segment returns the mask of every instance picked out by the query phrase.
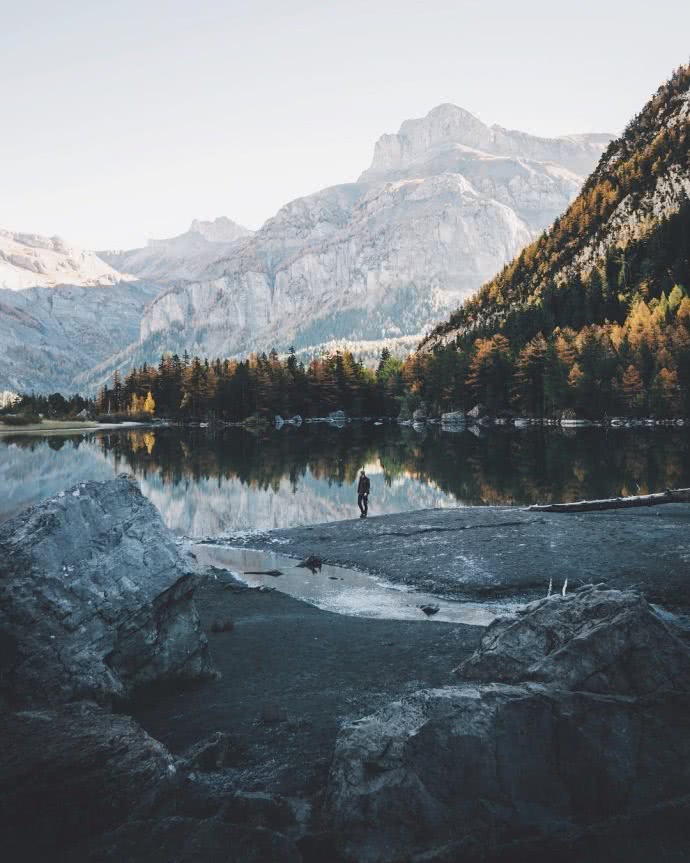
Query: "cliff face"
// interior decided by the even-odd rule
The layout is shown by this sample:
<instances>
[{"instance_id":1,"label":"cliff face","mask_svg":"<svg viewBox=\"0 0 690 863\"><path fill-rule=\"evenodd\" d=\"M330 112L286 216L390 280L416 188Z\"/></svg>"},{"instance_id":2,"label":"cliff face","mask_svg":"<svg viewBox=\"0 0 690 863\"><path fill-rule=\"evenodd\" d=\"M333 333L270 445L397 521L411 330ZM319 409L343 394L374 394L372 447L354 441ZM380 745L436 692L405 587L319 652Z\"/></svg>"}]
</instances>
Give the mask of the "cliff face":
<instances>
[{"instance_id":1,"label":"cliff face","mask_svg":"<svg viewBox=\"0 0 690 863\"><path fill-rule=\"evenodd\" d=\"M0 289L19 290L30 287L52 287L63 284L89 286L115 284L122 276L93 252L83 250L67 243L59 237L46 237L35 234L12 232L0 229Z\"/></svg>"},{"instance_id":2,"label":"cliff face","mask_svg":"<svg viewBox=\"0 0 690 863\"><path fill-rule=\"evenodd\" d=\"M143 309L160 290L160 286L142 279L105 286L91 287L70 286L29 288L15 291L0 290L0 388L18 392L72 392L79 388L74 377L93 367L137 338Z\"/></svg>"},{"instance_id":3,"label":"cliff face","mask_svg":"<svg viewBox=\"0 0 690 863\"><path fill-rule=\"evenodd\" d=\"M163 350L188 350L204 354L233 355L264 346L307 348L335 340L382 340L420 333L468 296L556 217L576 195L586 172L595 165L609 139L607 135L546 139L488 126L458 107L444 104L420 120L406 121L397 135L385 135L376 146L372 165L355 184L336 186L287 204L252 237L238 241L234 248L189 284L179 284L158 296L143 315L140 343L118 359L119 363L154 359Z\"/></svg>"},{"instance_id":4,"label":"cliff face","mask_svg":"<svg viewBox=\"0 0 690 863\"><path fill-rule=\"evenodd\" d=\"M220 217L212 221L193 220L188 231L172 238L149 240L145 247L131 250L97 252L99 257L117 270L143 278L165 282L180 279L190 280L199 278L208 265L228 255L239 241L251 236L253 232L225 217Z\"/></svg>"}]
</instances>

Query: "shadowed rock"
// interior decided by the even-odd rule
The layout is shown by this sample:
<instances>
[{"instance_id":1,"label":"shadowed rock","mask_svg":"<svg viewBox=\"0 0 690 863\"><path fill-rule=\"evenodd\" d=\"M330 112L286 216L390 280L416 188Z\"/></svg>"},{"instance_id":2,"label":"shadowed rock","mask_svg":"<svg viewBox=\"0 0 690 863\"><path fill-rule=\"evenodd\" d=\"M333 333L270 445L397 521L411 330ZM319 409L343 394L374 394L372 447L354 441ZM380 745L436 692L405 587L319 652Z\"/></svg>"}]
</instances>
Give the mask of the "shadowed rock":
<instances>
[{"instance_id":1,"label":"shadowed rock","mask_svg":"<svg viewBox=\"0 0 690 863\"><path fill-rule=\"evenodd\" d=\"M193 601L193 579L170 531L165 527L156 509L141 493L134 480L124 475L105 483L82 483L28 510L0 526L0 639L5 647L0 662L0 700L10 707L59 702L84 697L105 701L128 694L134 687L173 678L197 678L209 674L207 646Z\"/></svg>"},{"instance_id":2,"label":"shadowed rock","mask_svg":"<svg viewBox=\"0 0 690 863\"><path fill-rule=\"evenodd\" d=\"M180 817L168 817L154 820L137 821L126 824L104 837L102 841L81 857L87 863L167 863L251 863L301 863L302 858L294 843L280 834L264 829L254 829L230 823L219 818L199 819Z\"/></svg>"},{"instance_id":3,"label":"shadowed rock","mask_svg":"<svg viewBox=\"0 0 690 863\"><path fill-rule=\"evenodd\" d=\"M7 860L51 859L55 850L112 829L129 817L146 817L157 812L164 801L174 793L178 780L173 760L163 745L154 740L130 718L109 713L92 703L84 702L50 709L0 715L0 832L3 850Z\"/></svg>"},{"instance_id":4,"label":"shadowed rock","mask_svg":"<svg viewBox=\"0 0 690 863\"><path fill-rule=\"evenodd\" d=\"M362 863L391 863L398 860L490 860L499 849L529 838L543 844L586 826L596 833L604 819L621 818L633 824L637 813L685 797L690 791L690 738L686 732L690 697L688 648L638 595L593 589L578 595L531 604L520 613L492 624L476 654L462 668L483 682L422 691L341 729L329 778L326 812L344 858ZM606 842L617 843L620 829L613 838L598 837L599 859L609 859ZM664 814L647 819L648 832L663 834ZM645 861L649 846L629 860ZM486 682L494 675L509 682Z\"/></svg>"}]
</instances>

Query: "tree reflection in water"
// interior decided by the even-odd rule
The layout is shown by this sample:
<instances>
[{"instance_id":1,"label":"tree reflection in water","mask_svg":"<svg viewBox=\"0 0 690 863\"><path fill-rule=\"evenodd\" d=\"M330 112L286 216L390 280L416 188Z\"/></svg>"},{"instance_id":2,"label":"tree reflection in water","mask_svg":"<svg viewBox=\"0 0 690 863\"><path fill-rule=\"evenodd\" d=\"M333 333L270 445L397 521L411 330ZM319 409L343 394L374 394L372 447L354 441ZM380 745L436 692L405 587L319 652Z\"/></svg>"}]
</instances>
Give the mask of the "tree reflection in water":
<instances>
[{"instance_id":1,"label":"tree reflection in water","mask_svg":"<svg viewBox=\"0 0 690 863\"><path fill-rule=\"evenodd\" d=\"M476 434L468 430L451 434L431 426L420 432L408 427L354 423L341 428L317 424L254 433L237 428L154 428L92 433L86 436L22 435L0 438L0 484L5 495L0 508L1 519L78 481L106 478L124 470L133 473L174 530L195 535L241 529L276 527L351 517L355 515L354 487L359 469L365 465L372 478L372 504L374 514L456 504L518 505L659 491L671 486L690 486L690 435L680 429L587 429L567 432L552 428L489 428Z\"/></svg>"}]
</instances>

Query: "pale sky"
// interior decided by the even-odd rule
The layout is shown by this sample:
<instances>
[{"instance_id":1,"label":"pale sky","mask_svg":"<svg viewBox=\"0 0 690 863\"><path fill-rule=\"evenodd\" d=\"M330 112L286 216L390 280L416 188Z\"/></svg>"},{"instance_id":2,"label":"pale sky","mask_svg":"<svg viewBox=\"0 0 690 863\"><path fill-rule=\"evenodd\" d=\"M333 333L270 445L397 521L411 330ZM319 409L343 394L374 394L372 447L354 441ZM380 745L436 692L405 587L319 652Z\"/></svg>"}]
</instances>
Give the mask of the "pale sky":
<instances>
[{"instance_id":1,"label":"pale sky","mask_svg":"<svg viewBox=\"0 0 690 863\"><path fill-rule=\"evenodd\" d=\"M255 229L287 201L333 184L352 181L369 165L376 139L384 132L396 132L403 119L422 116L439 103L452 102L474 112L484 121L539 134L620 130L675 67L690 59L690 3L673 0L583 0L568 4L554 0L500 0L496 2L376 0L193 0L20 0L0 2L0 228L60 236L88 248L128 248L185 231L192 219L225 215Z\"/></svg>"}]
</instances>

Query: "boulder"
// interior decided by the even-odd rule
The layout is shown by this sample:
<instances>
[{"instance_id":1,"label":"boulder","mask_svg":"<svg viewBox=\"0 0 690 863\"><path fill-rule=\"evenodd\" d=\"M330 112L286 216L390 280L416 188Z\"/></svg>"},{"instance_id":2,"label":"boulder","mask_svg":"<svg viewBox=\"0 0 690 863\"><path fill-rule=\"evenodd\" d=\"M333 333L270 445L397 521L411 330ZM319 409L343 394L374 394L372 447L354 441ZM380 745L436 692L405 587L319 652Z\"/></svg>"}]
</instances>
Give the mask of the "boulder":
<instances>
[{"instance_id":1,"label":"boulder","mask_svg":"<svg viewBox=\"0 0 690 863\"><path fill-rule=\"evenodd\" d=\"M565 596L557 595L528 604L511 615L497 618L487 628L476 652L456 670L463 678L481 682L498 681L509 683L533 681L570 689L608 694L639 695L674 689L690 692L690 649L674 630L660 618L642 596L636 593L590 587Z\"/></svg>"},{"instance_id":2,"label":"boulder","mask_svg":"<svg viewBox=\"0 0 690 863\"><path fill-rule=\"evenodd\" d=\"M172 757L163 746L148 735L130 718L109 713L92 703L83 702L49 709L0 715L0 831L3 857L8 861L52 859L57 850L113 829L129 818L149 817L173 796L179 780Z\"/></svg>"},{"instance_id":3,"label":"boulder","mask_svg":"<svg viewBox=\"0 0 690 863\"><path fill-rule=\"evenodd\" d=\"M463 411L453 411L441 414L441 420L443 425L463 425L467 422Z\"/></svg>"},{"instance_id":4,"label":"boulder","mask_svg":"<svg viewBox=\"0 0 690 863\"><path fill-rule=\"evenodd\" d=\"M428 413L426 404L422 401L417 408L412 414L412 419L413 423L425 423L427 419Z\"/></svg>"},{"instance_id":5,"label":"boulder","mask_svg":"<svg viewBox=\"0 0 690 863\"><path fill-rule=\"evenodd\" d=\"M500 855L499 850L530 838L542 851L577 830L590 831L600 859L609 859L621 832L599 832L605 818L630 826L651 807L672 807L690 793L690 737L687 733L687 713L690 708L688 647L638 595L593 588L571 596L540 601L490 626L476 654L459 668L462 674L478 681L418 693L391 704L371 716L346 724L339 734L328 783L325 813L344 859L367 863L392 863L397 860L505 860L521 858ZM663 822L652 819L648 827L663 839Z\"/></svg>"},{"instance_id":6,"label":"boulder","mask_svg":"<svg viewBox=\"0 0 690 863\"><path fill-rule=\"evenodd\" d=\"M467 416L474 420L478 419L482 417L486 414L486 410L484 406L480 404L476 404L472 409L467 412Z\"/></svg>"},{"instance_id":7,"label":"boulder","mask_svg":"<svg viewBox=\"0 0 690 863\"><path fill-rule=\"evenodd\" d=\"M156 508L143 496L133 478L123 475L111 481L81 483L0 525L0 642L3 648L0 660L0 699L9 708L70 701L82 696L103 702L128 695L135 687L163 680L204 677L210 673L207 645L193 600L194 579L172 533L165 526Z\"/></svg>"},{"instance_id":8,"label":"boulder","mask_svg":"<svg viewBox=\"0 0 690 863\"><path fill-rule=\"evenodd\" d=\"M618 815L633 817L637 809L686 794L690 784L690 740L686 725L690 699L687 693L666 693L644 700L557 691L537 685L479 684L425 691L390 705L378 713L345 727L339 735L329 780L328 811L345 858L364 863L390 863L409 854L423 852L456 839L486 848L528 835L551 836L575 824L592 823L603 817Z\"/></svg>"}]
</instances>

